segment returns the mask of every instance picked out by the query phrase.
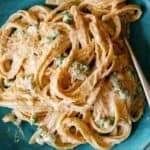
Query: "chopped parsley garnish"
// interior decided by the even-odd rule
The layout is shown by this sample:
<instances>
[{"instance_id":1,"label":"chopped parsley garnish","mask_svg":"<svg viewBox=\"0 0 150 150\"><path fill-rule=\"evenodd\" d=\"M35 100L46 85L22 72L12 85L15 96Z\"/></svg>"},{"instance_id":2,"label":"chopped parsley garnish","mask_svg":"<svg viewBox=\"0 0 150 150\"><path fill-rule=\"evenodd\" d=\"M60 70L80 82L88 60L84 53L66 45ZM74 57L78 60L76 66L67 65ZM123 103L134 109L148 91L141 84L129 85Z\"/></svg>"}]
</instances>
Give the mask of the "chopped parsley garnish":
<instances>
[{"instance_id":1,"label":"chopped parsley garnish","mask_svg":"<svg viewBox=\"0 0 150 150\"><path fill-rule=\"evenodd\" d=\"M16 33L23 36L27 33L26 32L25 30L16 30Z\"/></svg>"},{"instance_id":2,"label":"chopped parsley garnish","mask_svg":"<svg viewBox=\"0 0 150 150\"><path fill-rule=\"evenodd\" d=\"M122 93L124 93L124 99L128 99L129 95L129 92L130 91L126 90Z\"/></svg>"},{"instance_id":3,"label":"chopped parsley garnish","mask_svg":"<svg viewBox=\"0 0 150 150\"><path fill-rule=\"evenodd\" d=\"M73 15L68 12L67 11L64 15L63 20L63 22L70 24L72 23L73 19Z\"/></svg>"},{"instance_id":4,"label":"chopped parsley garnish","mask_svg":"<svg viewBox=\"0 0 150 150\"><path fill-rule=\"evenodd\" d=\"M98 122L98 125L102 128L104 128L104 119L100 119Z\"/></svg>"},{"instance_id":5,"label":"chopped parsley garnish","mask_svg":"<svg viewBox=\"0 0 150 150\"><path fill-rule=\"evenodd\" d=\"M120 90L119 90L117 94L119 94L121 98L121 99L126 100L128 99L130 94L128 90L124 90L122 89Z\"/></svg>"},{"instance_id":6,"label":"chopped parsley garnish","mask_svg":"<svg viewBox=\"0 0 150 150\"><path fill-rule=\"evenodd\" d=\"M63 63L67 56L61 56L57 58L56 57L55 62L57 66L58 67L63 64Z\"/></svg>"},{"instance_id":7,"label":"chopped parsley garnish","mask_svg":"<svg viewBox=\"0 0 150 150\"><path fill-rule=\"evenodd\" d=\"M113 87L115 93L118 94L121 92L122 86L121 80L120 80L116 78L114 78L112 83L112 87Z\"/></svg>"},{"instance_id":8,"label":"chopped parsley garnish","mask_svg":"<svg viewBox=\"0 0 150 150\"><path fill-rule=\"evenodd\" d=\"M136 89L135 96L135 98L143 95L144 94L142 86L139 84Z\"/></svg>"},{"instance_id":9,"label":"chopped parsley garnish","mask_svg":"<svg viewBox=\"0 0 150 150\"><path fill-rule=\"evenodd\" d=\"M113 126L115 121L116 120L112 117L107 117L102 119L101 119L96 123L98 124L100 128L107 128L109 126Z\"/></svg>"},{"instance_id":10,"label":"chopped parsley garnish","mask_svg":"<svg viewBox=\"0 0 150 150\"><path fill-rule=\"evenodd\" d=\"M33 124L37 123L38 119L38 115L37 114L33 114L33 116L32 114L30 120L31 124Z\"/></svg>"},{"instance_id":11,"label":"chopped parsley garnish","mask_svg":"<svg viewBox=\"0 0 150 150\"><path fill-rule=\"evenodd\" d=\"M71 69L71 73L73 81L74 80L78 80L83 81L89 73L90 69L89 65L83 64L82 63L78 61L74 61L72 64Z\"/></svg>"},{"instance_id":12,"label":"chopped parsley garnish","mask_svg":"<svg viewBox=\"0 0 150 150\"><path fill-rule=\"evenodd\" d=\"M61 33L57 30L51 30L53 29L49 30L48 34L45 39L45 43L49 43L56 39L60 34Z\"/></svg>"},{"instance_id":13,"label":"chopped parsley garnish","mask_svg":"<svg viewBox=\"0 0 150 150\"><path fill-rule=\"evenodd\" d=\"M116 89L114 92L117 94L121 93L120 92L120 89Z\"/></svg>"},{"instance_id":14,"label":"chopped parsley garnish","mask_svg":"<svg viewBox=\"0 0 150 150\"><path fill-rule=\"evenodd\" d=\"M83 64L78 61L74 61L72 66L74 66L72 67L76 70L78 70L85 74L88 74L90 69L89 65L87 65Z\"/></svg>"}]
</instances>

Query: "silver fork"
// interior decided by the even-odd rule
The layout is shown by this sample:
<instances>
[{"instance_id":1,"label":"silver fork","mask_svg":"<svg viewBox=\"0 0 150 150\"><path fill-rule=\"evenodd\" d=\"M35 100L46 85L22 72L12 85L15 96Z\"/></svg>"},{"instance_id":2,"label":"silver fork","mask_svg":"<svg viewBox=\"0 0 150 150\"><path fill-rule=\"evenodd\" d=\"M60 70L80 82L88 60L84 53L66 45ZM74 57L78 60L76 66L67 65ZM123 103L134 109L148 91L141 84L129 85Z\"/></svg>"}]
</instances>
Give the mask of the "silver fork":
<instances>
[{"instance_id":1,"label":"silver fork","mask_svg":"<svg viewBox=\"0 0 150 150\"><path fill-rule=\"evenodd\" d=\"M136 70L139 78L141 82L145 95L149 105L150 107L150 86L144 75L142 70L136 58L130 45L127 39L125 39L125 42L129 50L130 55Z\"/></svg>"}]
</instances>

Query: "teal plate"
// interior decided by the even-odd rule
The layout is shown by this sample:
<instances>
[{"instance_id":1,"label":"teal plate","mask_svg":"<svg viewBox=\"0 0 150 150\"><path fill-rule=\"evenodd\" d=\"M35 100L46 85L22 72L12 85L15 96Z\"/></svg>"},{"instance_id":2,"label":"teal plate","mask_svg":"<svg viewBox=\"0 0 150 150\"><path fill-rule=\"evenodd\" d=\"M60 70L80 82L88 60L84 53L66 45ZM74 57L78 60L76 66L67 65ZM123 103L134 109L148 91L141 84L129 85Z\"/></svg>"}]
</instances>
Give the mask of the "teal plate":
<instances>
[{"instance_id":1,"label":"teal plate","mask_svg":"<svg viewBox=\"0 0 150 150\"><path fill-rule=\"evenodd\" d=\"M135 23L131 25L131 36L130 41L134 51L144 72L144 73L149 81L150 81L150 0L132 0L131 3L139 3L142 8L144 13L141 19ZM42 146L36 144L32 145L29 145L28 142L29 139L34 132L36 128L37 127L32 127L26 123L24 123L20 130L12 124L11 123L5 124L1 121L3 116L7 113L11 111L10 110L5 108L0 108L0 150L53 150L55 149L46 145ZM113 150L144 150L149 143L150 145L150 110L147 105L143 116L141 120L137 123L133 125L133 129L131 134L129 138L127 140L120 144L114 147ZM1 25L7 20L8 16L20 9L26 9L36 4L44 4L44 0L0 0L0 25ZM90 145L86 144L75 148L75 150L93 150L93 149Z\"/></svg>"}]
</instances>

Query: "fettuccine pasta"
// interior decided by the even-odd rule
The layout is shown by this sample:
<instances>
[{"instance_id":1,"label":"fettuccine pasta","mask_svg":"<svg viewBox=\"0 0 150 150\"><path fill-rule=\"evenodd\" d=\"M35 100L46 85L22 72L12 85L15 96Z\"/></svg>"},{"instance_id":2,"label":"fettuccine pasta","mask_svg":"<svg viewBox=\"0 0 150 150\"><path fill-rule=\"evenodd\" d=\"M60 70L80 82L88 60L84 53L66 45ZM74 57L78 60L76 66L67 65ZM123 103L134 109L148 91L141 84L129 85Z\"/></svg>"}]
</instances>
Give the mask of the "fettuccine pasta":
<instances>
[{"instance_id":1,"label":"fettuccine pasta","mask_svg":"<svg viewBox=\"0 0 150 150\"><path fill-rule=\"evenodd\" d=\"M144 107L144 95L138 77L130 59L128 51L129 45L128 39L130 22L134 22L140 18L142 13L138 5L131 4L127 5L125 0L67 0L58 2L59 5L54 9L43 6L34 6L28 10L21 10L10 16L6 23L0 28L0 106L12 109L12 113L6 115L3 119L4 122L13 121L16 125L20 125L22 121L26 121L33 125L37 125L37 130L30 139L30 143L48 144L58 149L68 149L73 148L81 144L88 143L96 149L108 149L117 144L125 140L131 132L132 128L132 123L138 121L143 113Z\"/></svg>"}]
</instances>

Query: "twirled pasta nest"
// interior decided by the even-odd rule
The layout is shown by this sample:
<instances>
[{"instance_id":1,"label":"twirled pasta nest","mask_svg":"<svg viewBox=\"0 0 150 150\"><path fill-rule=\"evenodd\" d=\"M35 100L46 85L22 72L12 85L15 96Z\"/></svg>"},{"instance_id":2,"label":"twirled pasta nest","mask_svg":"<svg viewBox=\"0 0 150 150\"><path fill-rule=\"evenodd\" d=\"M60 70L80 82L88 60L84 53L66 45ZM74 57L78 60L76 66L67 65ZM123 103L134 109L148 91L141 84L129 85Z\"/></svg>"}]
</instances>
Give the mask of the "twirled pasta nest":
<instances>
[{"instance_id":1,"label":"twirled pasta nest","mask_svg":"<svg viewBox=\"0 0 150 150\"><path fill-rule=\"evenodd\" d=\"M46 143L59 149L67 149L72 148L84 143L88 143L97 149L107 149L119 143L127 138L131 132L132 124L140 118L143 112L144 106L144 96L137 76L128 53L128 48L129 44L127 40L129 33L129 23L139 19L141 15L141 9L136 5L126 5L125 0L85 0L81 1L73 0L67 0L62 2L54 9L42 6L35 6L26 11L21 10L11 16L0 30L0 74L1 80L0 99L0 106L11 108L13 109L12 113L7 115L2 119L6 122L11 121L18 125L24 120L39 127L30 140L31 145L36 142L40 144Z\"/></svg>"}]
</instances>

